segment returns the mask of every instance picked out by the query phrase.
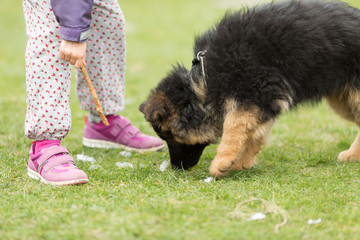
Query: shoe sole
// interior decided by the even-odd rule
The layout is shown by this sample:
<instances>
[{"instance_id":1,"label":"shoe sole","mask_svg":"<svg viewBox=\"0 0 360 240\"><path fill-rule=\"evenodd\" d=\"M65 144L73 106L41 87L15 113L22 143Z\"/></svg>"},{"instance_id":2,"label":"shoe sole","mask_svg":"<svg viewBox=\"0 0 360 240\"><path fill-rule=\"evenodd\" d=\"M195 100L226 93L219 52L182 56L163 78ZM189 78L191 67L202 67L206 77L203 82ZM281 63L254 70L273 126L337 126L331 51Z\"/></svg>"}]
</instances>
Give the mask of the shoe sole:
<instances>
[{"instance_id":1,"label":"shoe sole","mask_svg":"<svg viewBox=\"0 0 360 240\"><path fill-rule=\"evenodd\" d=\"M41 183L48 185L52 185L61 186L67 185L84 184L89 182L89 180L87 179L79 179L67 181L60 181L56 182L50 181L45 180L41 175L34 171L29 168L28 169L27 175L31 178L39 181L39 179Z\"/></svg>"},{"instance_id":2,"label":"shoe sole","mask_svg":"<svg viewBox=\"0 0 360 240\"><path fill-rule=\"evenodd\" d=\"M91 139L85 138L84 136L83 141L83 145L87 147L94 148L116 149L123 149L127 151L133 151L141 153L152 152L160 151L160 150L164 149L165 145L164 144L159 146L146 149L142 149L132 148L121 144L103 140Z\"/></svg>"}]
</instances>

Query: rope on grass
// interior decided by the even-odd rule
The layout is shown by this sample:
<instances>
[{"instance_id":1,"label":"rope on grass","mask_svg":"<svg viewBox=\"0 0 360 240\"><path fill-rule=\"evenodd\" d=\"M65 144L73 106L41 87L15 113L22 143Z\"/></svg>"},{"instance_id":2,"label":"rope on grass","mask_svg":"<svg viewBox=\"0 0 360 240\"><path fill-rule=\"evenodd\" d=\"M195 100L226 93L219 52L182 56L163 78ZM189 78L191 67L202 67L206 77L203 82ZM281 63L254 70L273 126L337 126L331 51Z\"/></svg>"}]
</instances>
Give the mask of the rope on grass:
<instances>
[{"instance_id":1,"label":"rope on grass","mask_svg":"<svg viewBox=\"0 0 360 240\"><path fill-rule=\"evenodd\" d=\"M230 213L230 216L234 218L248 218L252 213L247 212L243 211L240 210L240 207L248 203L255 202L261 202L262 204L262 208L264 209L264 213L278 214L282 216L283 220L281 223L275 225L274 229L275 233L279 233L279 228L283 226L287 223L288 219L286 211L279 207L275 204L266 200L258 198L251 198L253 199L246 200L239 203L236 207L233 212Z\"/></svg>"}]
</instances>

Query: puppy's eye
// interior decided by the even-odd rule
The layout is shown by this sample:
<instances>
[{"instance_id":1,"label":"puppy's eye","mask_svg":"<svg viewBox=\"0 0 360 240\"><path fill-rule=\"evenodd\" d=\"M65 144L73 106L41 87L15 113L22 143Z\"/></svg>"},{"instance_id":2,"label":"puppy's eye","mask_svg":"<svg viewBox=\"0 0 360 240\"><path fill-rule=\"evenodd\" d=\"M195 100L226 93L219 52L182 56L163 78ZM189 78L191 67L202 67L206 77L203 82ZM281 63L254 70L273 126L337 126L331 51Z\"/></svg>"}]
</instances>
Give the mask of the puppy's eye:
<instances>
[{"instance_id":1,"label":"puppy's eye","mask_svg":"<svg viewBox=\"0 0 360 240\"><path fill-rule=\"evenodd\" d=\"M173 134L169 131L165 131L167 132L157 133L164 139L172 139L173 138Z\"/></svg>"},{"instance_id":2,"label":"puppy's eye","mask_svg":"<svg viewBox=\"0 0 360 240\"><path fill-rule=\"evenodd\" d=\"M164 140L165 140L173 138L173 133L172 135L171 131L162 131L159 127L155 126L153 126L154 131L158 134L158 136Z\"/></svg>"},{"instance_id":3,"label":"puppy's eye","mask_svg":"<svg viewBox=\"0 0 360 240\"><path fill-rule=\"evenodd\" d=\"M163 133L162 132L160 128L156 126L153 126L154 131L159 135Z\"/></svg>"}]
</instances>

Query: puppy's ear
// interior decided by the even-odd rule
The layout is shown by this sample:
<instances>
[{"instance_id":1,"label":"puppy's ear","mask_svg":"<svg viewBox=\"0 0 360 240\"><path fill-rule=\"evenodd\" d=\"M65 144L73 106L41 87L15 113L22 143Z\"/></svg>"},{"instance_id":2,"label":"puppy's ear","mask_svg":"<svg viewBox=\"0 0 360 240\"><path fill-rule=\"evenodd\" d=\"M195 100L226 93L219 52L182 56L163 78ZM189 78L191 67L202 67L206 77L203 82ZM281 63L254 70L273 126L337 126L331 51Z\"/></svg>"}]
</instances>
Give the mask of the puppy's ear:
<instances>
[{"instance_id":1,"label":"puppy's ear","mask_svg":"<svg viewBox=\"0 0 360 240\"><path fill-rule=\"evenodd\" d=\"M147 102L143 102L139 107L139 111L143 113L144 114L145 114L144 110Z\"/></svg>"},{"instance_id":2,"label":"puppy's ear","mask_svg":"<svg viewBox=\"0 0 360 240\"><path fill-rule=\"evenodd\" d=\"M147 108L147 113L145 114L146 120L154 124L159 125L163 120L167 118L168 114L166 110L165 109L165 104L163 103L159 103L156 105L149 106L149 108Z\"/></svg>"},{"instance_id":3,"label":"puppy's ear","mask_svg":"<svg viewBox=\"0 0 360 240\"><path fill-rule=\"evenodd\" d=\"M162 93L153 92L151 96L150 96L148 100L140 105L139 110L143 113L144 113L146 120L153 124L154 125L158 125L167 118L169 117L170 113L168 104L168 100L166 99Z\"/></svg>"}]
</instances>

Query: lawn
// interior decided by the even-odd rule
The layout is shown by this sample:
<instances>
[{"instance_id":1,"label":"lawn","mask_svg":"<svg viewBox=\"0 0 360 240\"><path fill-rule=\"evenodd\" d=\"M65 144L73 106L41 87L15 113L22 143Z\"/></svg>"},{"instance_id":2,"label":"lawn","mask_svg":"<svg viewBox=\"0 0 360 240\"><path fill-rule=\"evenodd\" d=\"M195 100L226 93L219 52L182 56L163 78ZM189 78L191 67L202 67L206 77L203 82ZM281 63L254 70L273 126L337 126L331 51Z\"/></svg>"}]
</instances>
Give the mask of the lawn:
<instances>
[{"instance_id":1,"label":"lawn","mask_svg":"<svg viewBox=\"0 0 360 240\"><path fill-rule=\"evenodd\" d=\"M303 106L280 117L273 130L268 144L258 156L257 166L250 170L231 174L226 178L208 183L204 181L208 176L208 167L216 151L216 145L206 148L199 164L190 171L160 171L160 164L169 158L167 151L142 155L133 153L131 157L123 157L118 150L93 150L82 146L83 122L84 112L80 110L72 84L71 101L73 126L70 133L63 142L73 155L82 154L94 157L101 168L90 169L90 163L78 162L78 166L89 174L90 183L82 186L56 187L43 185L27 177L26 172L30 140L24 137L24 120L26 108L24 53L26 44L25 28L22 13L21 1L3 1L0 11L0 90L0 239L358 239L360 234L360 163L340 163L336 161L337 154L350 146L358 131L355 125L338 118L324 102L317 106ZM194 36L208 28L225 13L224 2L235 1L196 0L170 1L122 0L121 5L127 19L128 60L126 90L126 108L122 114L130 118L135 125L148 134L154 134L138 109L139 104L146 98L149 92L177 60L189 68L192 58L192 47ZM277 206L287 218L287 222L276 234L274 226L284 220L279 211L267 214L265 219L257 221L247 221L248 216L254 213L268 211L256 203L244 204L234 212L238 204L253 198L261 198ZM134 168L117 168L116 162L132 162ZM321 223L309 225L307 220L321 218ZM347 1L360 8L359 0Z\"/></svg>"}]
</instances>

